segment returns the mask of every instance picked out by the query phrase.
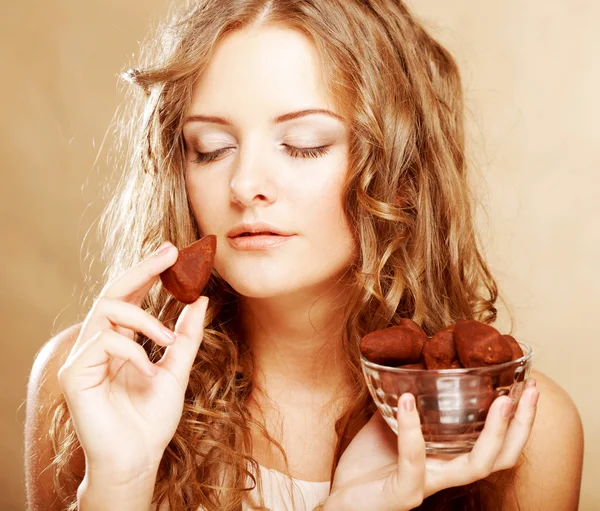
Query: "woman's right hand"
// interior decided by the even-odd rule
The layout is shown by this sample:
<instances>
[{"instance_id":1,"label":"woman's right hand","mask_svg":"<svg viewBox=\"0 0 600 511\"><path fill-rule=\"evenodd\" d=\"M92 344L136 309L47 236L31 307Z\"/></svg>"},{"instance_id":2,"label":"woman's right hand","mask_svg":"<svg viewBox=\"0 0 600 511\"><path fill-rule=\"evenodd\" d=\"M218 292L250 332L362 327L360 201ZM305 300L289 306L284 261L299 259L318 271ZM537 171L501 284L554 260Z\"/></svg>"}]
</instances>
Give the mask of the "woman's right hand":
<instances>
[{"instance_id":1,"label":"woman's right hand","mask_svg":"<svg viewBox=\"0 0 600 511\"><path fill-rule=\"evenodd\" d=\"M86 472L91 468L116 484L127 484L156 472L164 451L174 435L182 415L184 399L190 372L203 337L204 321L208 298L204 296L184 308L176 324L174 336L158 319L140 308L143 299L161 273L177 260L178 250L170 243L105 286L83 323L80 333L65 363L59 371L58 376L77 434L86 458ZM167 347L163 357L155 365L150 361L143 347L134 341L134 332L140 332L159 345ZM175 340L169 338L169 331Z\"/></svg>"},{"instance_id":2,"label":"woman's right hand","mask_svg":"<svg viewBox=\"0 0 600 511\"><path fill-rule=\"evenodd\" d=\"M398 434L396 435L386 423L380 411L376 411L372 418L357 434L343 453L336 468L330 494L324 506L324 511L405 511L419 507L425 498L446 488L465 485L486 478L493 472L513 468L521 455L531 433L536 413L536 401L532 399L537 392L534 379L529 378L513 419L508 414L514 406L509 396L498 396L491 405L483 429L470 452L453 455L427 455L418 411L415 407L414 395L403 393L398 403Z\"/></svg>"}]
</instances>

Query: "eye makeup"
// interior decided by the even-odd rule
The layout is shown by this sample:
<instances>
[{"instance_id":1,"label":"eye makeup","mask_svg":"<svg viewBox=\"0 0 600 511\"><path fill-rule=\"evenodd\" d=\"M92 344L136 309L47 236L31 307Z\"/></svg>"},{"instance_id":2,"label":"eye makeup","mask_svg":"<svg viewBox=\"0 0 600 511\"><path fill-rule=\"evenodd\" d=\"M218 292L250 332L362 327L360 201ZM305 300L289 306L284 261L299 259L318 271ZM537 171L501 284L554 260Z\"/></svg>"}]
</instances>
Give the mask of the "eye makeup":
<instances>
[{"instance_id":1,"label":"eye makeup","mask_svg":"<svg viewBox=\"0 0 600 511\"><path fill-rule=\"evenodd\" d=\"M299 148L283 144L282 146L287 153L293 158L317 158L323 156L328 153L331 146L327 145L319 146L315 147ZM231 148L227 147L215 151L206 153L195 151L196 157L191 163L206 164L216 160L220 156L228 152Z\"/></svg>"}]
</instances>

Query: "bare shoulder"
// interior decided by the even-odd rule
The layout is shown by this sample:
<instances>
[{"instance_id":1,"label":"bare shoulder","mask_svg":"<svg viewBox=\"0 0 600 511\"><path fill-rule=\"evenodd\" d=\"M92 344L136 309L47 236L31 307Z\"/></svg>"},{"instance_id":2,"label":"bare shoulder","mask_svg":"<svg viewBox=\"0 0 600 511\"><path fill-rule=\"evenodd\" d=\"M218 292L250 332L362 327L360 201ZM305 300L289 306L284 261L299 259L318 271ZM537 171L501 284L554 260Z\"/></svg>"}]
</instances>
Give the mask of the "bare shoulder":
<instances>
[{"instance_id":1,"label":"bare shoulder","mask_svg":"<svg viewBox=\"0 0 600 511\"><path fill-rule=\"evenodd\" d=\"M583 462L584 436L582 423L579 412L572 398L559 384L543 373L533 370L531 376L535 378L540 392L534 424L520 462L513 470L510 478L498 477L489 479L495 484L504 479L509 482L502 492L508 499L503 510L522 510L569 511L578 509Z\"/></svg>"},{"instance_id":2,"label":"bare shoulder","mask_svg":"<svg viewBox=\"0 0 600 511\"><path fill-rule=\"evenodd\" d=\"M548 376L541 372L533 369L530 376L536 379L538 389L540 390L540 399L538 405L538 416L541 409L542 410L547 410L551 407L561 409L562 405L566 405L567 409L566 411L573 415L579 416L578 411L572 399L566 391L557 383ZM542 395L546 396L546 406L541 408L539 406L542 402Z\"/></svg>"},{"instance_id":3,"label":"bare shoulder","mask_svg":"<svg viewBox=\"0 0 600 511\"><path fill-rule=\"evenodd\" d=\"M45 510L64 509L53 490L52 473L44 470L52 460L52 449L49 437L50 418L48 413L50 404L62 393L58 379L58 372L68 356L78 336L81 326L81 322L60 332L45 343L36 355L29 377L27 388L26 415L24 436L26 489L28 509L37 510ZM84 458L80 455L73 458L70 466L74 471L83 473L84 467Z\"/></svg>"},{"instance_id":4,"label":"bare shoulder","mask_svg":"<svg viewBox=\"0 0 600 511\"><path fill-rule=\"evenodd\" d=\"M581 468L583 456L583 441L584 435L582 422L578 409L570 395L557 383L549 377L538 371L533 370L532 375L536 380L540 395L538 403L536 417L530 438L524 453L536 458L540 463L550 461L560 463L562 472L569 469Z\"/></svg>"},{"instance_id":5,"label":"bare shoulder","mask_svg":"<svg viewBox=\"0 0 600 511\"><path fill-rule=\"evenodd\" d=\"M63 365L75 342L81 328L82 324L78 323L60 332L45 343L37 353L31 369L28 386L29 390L36 390L31 387L39 389L43 387L44 391L53 391L60 392L57 375L59 369Z\"/></svg>"}]
</instances>

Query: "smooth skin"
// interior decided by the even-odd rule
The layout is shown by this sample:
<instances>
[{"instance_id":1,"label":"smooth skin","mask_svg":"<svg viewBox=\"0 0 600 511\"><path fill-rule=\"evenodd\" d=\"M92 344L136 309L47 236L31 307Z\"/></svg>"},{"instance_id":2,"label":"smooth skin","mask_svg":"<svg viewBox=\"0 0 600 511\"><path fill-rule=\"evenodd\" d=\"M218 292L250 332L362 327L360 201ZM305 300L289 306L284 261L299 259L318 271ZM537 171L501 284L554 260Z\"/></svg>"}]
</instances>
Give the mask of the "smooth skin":
<instances>
[{"instance_id":1,"label":"smooth skin","mask_svg":"<svg viewBox=\"0 0 600 511\"><path fill-rule=\"evenodd\" d=\"M281 441L290 462L291 476L310 482L328 479L335 443L333 423L350 391L340 386L344 376L340 343L342 326L338 320L344 301L343 286L334 287L355 253L341 201L348 144L346 126L339 118L317 114L275 124L271 119L304 109L321 108L341 114L322 86L315 51L306 38L289 29L262 27L249 33L235 32L226 38L195 91L190 115L218 116L229 123L190 121L184 129L187 151L186 186L200 231L219 235L215 268L243 297L246 340L256 356L257 378L271 401L263 403L268 427L281 421ZM27 467L28 499L42 509L52 509L53 495L49 480L45 479L43 495L37 480L48 459L47 424L36 416L38 404L64 390L85 453L86 473L100 480L111 477L118 486L153 484L153 472L180 419L185 388L196 352L201 343L206 303L204 297L184 309L175 329L177 340L170 346L158 321L139 309L143 298L161 271L175 263L176 249L150 258L108 285L82 325L50 341L34 364L29 388L26 456L37 461ZM518 470L515 487L505 488L505 495L515 494L521 509L568 510L577 509L583 451L582 425L573 402L559 386L540 373L534 372L541 395L537 412L529 403L530 388L523 396L516 414L510 423L498 414L507 397L496 399L474 452L447 461L425 456L416 412L399 412L400 433L397 437L377 413L354 438L337 466L327 510L396 511L416 506L428 495L443 488L483 478L491 480L504 470ZM242 220L266 220L293 231L296 236L283 249L263 254L234 252L226 243L226 232ZM153 377L147 372L151 365L144 351L132 341L132 331L142 332L159 345L169 346ZM281 469L281 461L253 437L253 455L264 466ZM292 156L295 147L306 149L328 145L327 154L304 159ZM200 154L219 154L214 161L199 164ZM531 463L516 467L516 460L523 451ZM271 414L267 404L274 404L278 413ZM100 415L103 437L98 441ZM517 509L516 504L508 502L506 509ZM54 381L59 367L60 386Z\"/></svg>"}]
</instances>

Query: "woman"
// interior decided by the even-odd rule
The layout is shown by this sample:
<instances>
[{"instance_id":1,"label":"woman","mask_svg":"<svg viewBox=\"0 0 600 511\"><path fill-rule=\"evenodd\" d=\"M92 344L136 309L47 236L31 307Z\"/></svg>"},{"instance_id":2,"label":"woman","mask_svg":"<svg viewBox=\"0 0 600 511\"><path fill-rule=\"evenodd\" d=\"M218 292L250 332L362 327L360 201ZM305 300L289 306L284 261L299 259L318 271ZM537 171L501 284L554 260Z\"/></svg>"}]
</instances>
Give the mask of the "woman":
<instances>
[{"instance_id":1,"label":"woman","mask_svg":"<svg viewBox=\"0 0 600 511\"><path fill-rule=\"evenodd\" d=\"M27 451L28 500L32 509L243 509L405 510L416 509L576 509L581 475L582 435L578 414L570 398L547 377L535 372L512 421L506 415L507 396L494 401L483 431L472 452L450 459L427 457L412 395L402 395L398 406L399 435L393 434L373 407L358 362L358 341L366 333L411 317L430 334L462 317L494 322L497 287L477 246L466 183L460 79L453 57L425 32L400 2L390 0L232 1L202 0L175 17L138 68L125 75L144 92L126 127L132 158L105 216L107 282L84 321L49 341L35 361L30 384ZM209 233L218 236L215 269L202 298L184 308L161 287L158 275L177 260L177 249ZM164 239L173 243L150 255ZM538 393L544 394L534 423ZM554 428L560 412L561 429Z\"/></svg>"}]
</instances>

